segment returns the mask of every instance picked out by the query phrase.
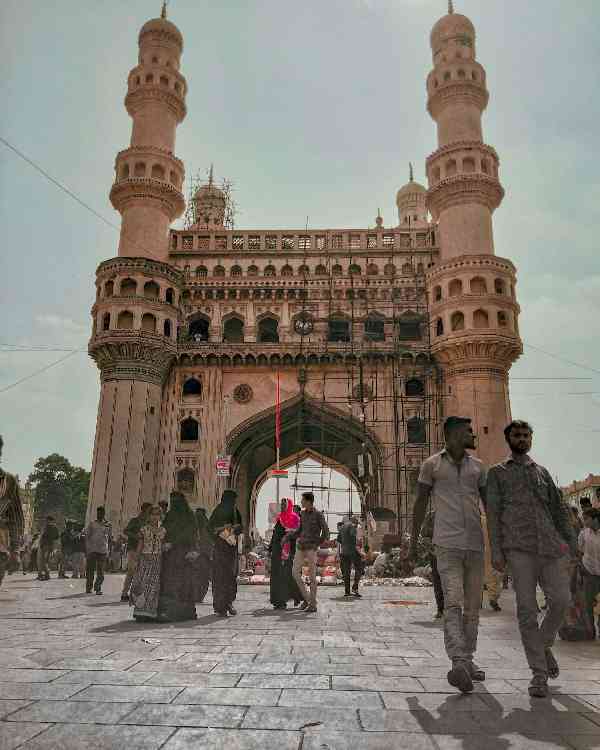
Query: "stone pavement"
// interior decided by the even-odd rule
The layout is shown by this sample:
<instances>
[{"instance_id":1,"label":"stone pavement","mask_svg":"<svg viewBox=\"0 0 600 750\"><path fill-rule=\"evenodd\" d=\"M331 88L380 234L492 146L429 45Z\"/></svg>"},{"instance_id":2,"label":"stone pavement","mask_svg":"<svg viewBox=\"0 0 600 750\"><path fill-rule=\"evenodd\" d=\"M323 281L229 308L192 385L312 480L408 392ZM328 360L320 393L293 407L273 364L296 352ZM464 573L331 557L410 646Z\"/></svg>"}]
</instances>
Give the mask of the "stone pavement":
<instances>
[{"instance_id":1,"label":"stone pavement","mask_svg":"<svg viewBox=\"0 0 600 750\"><path fill-rule=\"evenodd\" d=\"M240 587L237 617L221 619L214 616L209 601L198 607L198 621L171 625L136 624L127 605L118 601L122 576L107 576L104 596L84 595L82 581L36 582L32 576L7 576L0 592L0 750L95 748L193 750L385 750L396 747L417 750L514 750L565 748L587 750L600 747L600 643L559 643L557 650L563 673L553 685L553 699L533 700L527 695L528 678L514 620L512 594L504 595L504 612L483 611L478 661L489 677L470 697L456 694L448 684L441 626L432 621L431 589L365 587L363 600L344 602L340 589L319 589L320 607L317 615L298 611L276 612L269 607L266 587Z\"/></svg>"}]
</instances>

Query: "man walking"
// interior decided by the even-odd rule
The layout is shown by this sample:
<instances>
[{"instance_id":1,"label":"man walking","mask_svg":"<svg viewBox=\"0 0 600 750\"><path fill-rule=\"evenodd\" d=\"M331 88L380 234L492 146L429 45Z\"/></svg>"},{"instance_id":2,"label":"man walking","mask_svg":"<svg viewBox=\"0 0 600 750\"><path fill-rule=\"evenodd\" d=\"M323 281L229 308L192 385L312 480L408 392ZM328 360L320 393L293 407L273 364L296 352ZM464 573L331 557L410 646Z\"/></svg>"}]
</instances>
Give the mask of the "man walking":
<instances>
[{"instance_id":1,"label":"man walking","mask_svg":"<svg viewBox=\"0 0 600 750\"><path fill-rule=\"evenodd\" d=\"M433 541L444 597L444 635L446 651L453 667L448 673L448 682L465 694L473 691L473 680L484 681L485 673L472 662L476 648L484 569L484 548L480 514L480 500L485 500L486 473L481 461L465 451L475 448L475 438L469 418L450 416L444 423L445 448L427 459L422 465L418 481L418 493L414 508L410 558L416 560L419 535L430 497L433 502L435 513Z\"/></svg>"},{"instance_id":2,"label":"man walking","mask_svg":"<svg viewBox=\"0 0 600 750\"><path fill-rule=\"evenodd\" d=\"M282 544L293 539L297 540L295 556L293 566L293 576L305 601L299 606L308 612L317 612L317 582L316 578L317 558L317 551L321 543L329 538L329 530L322 512L314 509L314 496L312 492L304 492L301 499L302 508L300 525L298 529L289 532L283 537ZM302 571L304 566L308 567L310 583L310 594L307 589L302 578Z\"/></svg>"},{"instance_id":3,"label":"man walking","mask_svg":"<svg viewBox=\"0 0 600 750\"><path fill-rule=\"evenodd\" d=\"M559 667L551 649L570 602L568 561L566 557L570 549L574 557L576 553L576 543L566 505L548 470L535 462L528 454L531 448L533 430L527 422L515 419L505 428L504 435L511 452L508 458L490 469L487 487L487 517L492 553L492 566L502 572L509 563L516 595L518 623L527 660L533 676L529 686L529 694L533 697L545 697L548 693L547 679L559 677ZM542 623L538 626L538 610L535 589L539 581L548 605Z\"/></svg>"},{"instance_id":4,"label":"man walking","mask_svg":"<svg viewBox=\"0 0 600 750\"><path fill-rule=\"evenodd\" d=\"M91 593L92 587L97 595L102 595L102 585L104 578L104 570L108 555L108 526L105 520L105 510L103 506L97 507L97 520L90 523L86 529L86 552L87 556L86 573L86 593Z\"/></svg>"},{"instance_id":5,"label":"man walking","mask_svg":"<svg viewBox=\"0 0 600 750\"><path fill-rule=\"evenodd\" d=\"M582 557L581 561L586 609L595 634L596 623L594 614L597 598L600 594L600 510L594 509L588 509L584 516L586 523L585 527L581 531L578 538L578 547ZM598 630L600 638L600 618L598 618Z\"/></svg>"},{"instance_id":6,"label":"man walking","mask_svg":"<svg viewBox=\"0 0 600 750\"><path fill-rule=\"evenodd\" d=\"M141 506L139 514L131 519L126 526L123 533L127 541L127 570L121 595L121 601L129 601L129 592L133 578L137 569L139 555L137 550L140 536L141 528L149 521L149 514L152 507L152 503L144 502Z\"/></svg>"},{"instance_id":7,"label":"man walking","mask_svg":"<svg viewBox=\"0 0 600 750\"><path fill-rule=\"evenodd\" d=\"M37 554L38 578L36 579L44 581L50 580L49 563L50 558L54 549L55 545L59 538L59 532L52 515L48 515L40 536Z\"/></svg>"},{"instance_id":8,"label":"man walking","mask_svg":"<svg viewBox=\"0 0 600 750\"><path fill-rule=\"evenodd\" d=\"M360 579L363 573L363 564L361 555L357 547L357 529L359 522L358 516L352 516L347 522L342 525L338 537L340 545L340 565L345 588L345 597L353 596L360 598L361 596L358 589ZM352 595L350 587L352 567L354 567L354 582L352 588Z\"/></svg>"}]
</instances>

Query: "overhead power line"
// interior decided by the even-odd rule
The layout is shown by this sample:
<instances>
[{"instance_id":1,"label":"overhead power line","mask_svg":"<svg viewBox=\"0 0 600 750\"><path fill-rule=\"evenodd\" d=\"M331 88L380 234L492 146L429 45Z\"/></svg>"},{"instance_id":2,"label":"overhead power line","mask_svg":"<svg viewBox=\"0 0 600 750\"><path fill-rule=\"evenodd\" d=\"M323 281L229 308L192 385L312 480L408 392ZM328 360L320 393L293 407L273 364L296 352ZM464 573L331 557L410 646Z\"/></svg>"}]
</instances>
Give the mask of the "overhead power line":
<instances>
[{"instance_id":1,"label":"overhead power line","mask_svg":"<svg viewBox=\"0 0 600 750\"><path fill-rule=\"evenodd\" d=\"M0 394L5 392L38 375L62 363L78 352L76 351L71 351L63 357L14 382L11 384L0 389Z\"/></svg>"}]
</instances>

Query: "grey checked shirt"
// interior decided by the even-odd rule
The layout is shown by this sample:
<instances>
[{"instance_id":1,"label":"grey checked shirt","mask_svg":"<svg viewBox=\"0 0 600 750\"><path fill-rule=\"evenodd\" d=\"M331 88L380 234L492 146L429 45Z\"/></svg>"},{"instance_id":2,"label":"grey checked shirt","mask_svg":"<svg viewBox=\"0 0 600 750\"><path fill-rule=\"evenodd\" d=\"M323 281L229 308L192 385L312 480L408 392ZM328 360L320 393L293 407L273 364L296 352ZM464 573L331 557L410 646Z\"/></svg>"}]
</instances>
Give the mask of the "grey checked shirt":
<instances>
[{"instance_id":1,"label":"grey checked shirt","mask_svg":"<svg viewBox=\"0 0 600 750\"><path fill-rule=\"evenodd\" d=\"M499 556L501 552L513 549L548 557L557 558L565 554L565 543L575 550L575 538L561 493L547 470L527 456L523 462L518 462L512 456L493 467L488 472L486 513L492 554Z\"/></svg>"},{"instance_id":2,"label":"grey checked shirt","mask_svg":"<svg viewBox=\"0 0 600 750\"><path fill-rule=\"evenodd\" d=\"M421 467L418 482L431 487L435 516L433 538L434 545L450 549L483 551L484 547L480 513L480 489L486 485L486 472L482 462L471 454L465 454L460 464L456 464L448 452L444 449L425 460Z\"/></svg>"}]
</instances>

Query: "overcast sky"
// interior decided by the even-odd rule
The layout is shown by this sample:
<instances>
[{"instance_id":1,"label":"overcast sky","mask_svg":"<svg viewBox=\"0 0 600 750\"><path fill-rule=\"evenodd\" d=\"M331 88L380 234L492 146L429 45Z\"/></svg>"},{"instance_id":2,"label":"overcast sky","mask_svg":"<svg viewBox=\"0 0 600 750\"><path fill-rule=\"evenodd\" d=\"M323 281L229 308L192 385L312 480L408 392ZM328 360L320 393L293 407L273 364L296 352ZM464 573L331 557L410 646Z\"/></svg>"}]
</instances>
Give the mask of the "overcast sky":
<instances>
[{"instance_id":1,"label":"overcast sky","mask_svg":"<svg viewBox=\"0 0 600 750\"><path fill-rule=\"evenodd\" d=\"M185 161L188 175L215 163L216 173L234 180L239 226L251 228L300 227L308 216L311 227L366 227L381 207L386 225L396 225L395 192L407 180L407 161L415 161L416 178L424 182L424 160L436 147L435 128L425 109L425 79L431 67L429 32L446 7L446 0L325 0L200 3L195 0L171 0L170 16L186 38L181 70L189 81L188 116L178 130L176 154ZM491 98L484 120L484 139L498 150L506 198L495 216L495 251L516 263L525 354L511 371L513 415L530 419L536 428L534 454L563 484L600 470L600 281L598 161L600 6L596 0L457 0L455 6L472 19L478 32L477 57L486 69ZM131 122L123 106L127 75L136 62L138 28L160 10L160 0L3 0L0 9L0 41L4 73L0 78L1 134L115 225L120 218L108 201L115 154L129 144ZM0 390L69 353L8 350L6 345L86 349L96 265L117 252L118 233L65 195L0 143L0 222L3 244L0 260ZM3 467L26 477L37 457L57 451L82 467L90 467L99 387L97 369L84 351L0 395L0 430L5 440ZM539 349L588 368L557 360Z\"/></svg>"}]
</instances>

